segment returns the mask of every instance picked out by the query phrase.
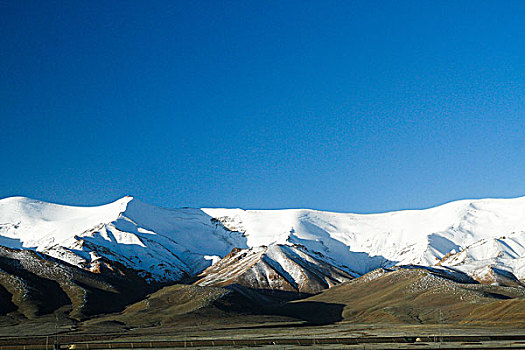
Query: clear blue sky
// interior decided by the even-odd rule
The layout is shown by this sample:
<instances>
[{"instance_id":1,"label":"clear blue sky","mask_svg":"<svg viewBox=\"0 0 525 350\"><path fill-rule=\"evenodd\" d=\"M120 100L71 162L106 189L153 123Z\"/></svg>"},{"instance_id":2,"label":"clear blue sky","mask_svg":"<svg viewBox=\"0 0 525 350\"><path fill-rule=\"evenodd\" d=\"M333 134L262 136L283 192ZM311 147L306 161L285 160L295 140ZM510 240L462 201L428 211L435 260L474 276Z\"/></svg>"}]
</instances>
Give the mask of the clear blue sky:
<instances>
[{"instance_id":1,"label":"clear blue sky","mask_svg":"<svg viewBox=\"0 0 525 350\"><path fill-rule=\"evenodd\" d=\"M127 194L165 207L202 206L265 208L304 207L338 211L371 212L426 207L461 198L525 196L525 3L521 1L52 1L0 1L0 197L21 195L53 202L90 205L108 202Z\"/></svg>"}]
</instances>

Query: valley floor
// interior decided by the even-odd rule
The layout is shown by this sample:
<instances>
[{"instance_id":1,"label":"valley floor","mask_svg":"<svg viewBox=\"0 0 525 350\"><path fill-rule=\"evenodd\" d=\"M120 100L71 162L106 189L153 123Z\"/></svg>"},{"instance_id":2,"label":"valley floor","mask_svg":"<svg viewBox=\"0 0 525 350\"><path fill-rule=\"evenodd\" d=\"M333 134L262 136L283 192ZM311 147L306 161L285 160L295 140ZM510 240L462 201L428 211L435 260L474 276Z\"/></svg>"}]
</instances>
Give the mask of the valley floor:
<instances>
[{"instance_id":1,"label":"valley floor","mask_svg":"<svg viewBox=\"0 0 525 350\"><path fill-rule=\"evenodd\" d=\"M268 348L287 349L302 349L306 346L317 349L338 349L342 348L375 349L439 348L443 349L462 348L480 349L515 348L525 348L525 329L508 327L503 328L480 326L434 325L372 324L357 324L345 322L322 326L281 319L264 318L257 320L249 317L244 320L217 320L211 323L183 327L173 326L126 329L117 324L109 324L93 326L73 325L62 325L59 331L58 340L62 348L89 349L126 348L193 348L204 349L256 347L260 349ZM54 323L39 324L26 323L23 327L1 327L0 345L2 349L43 349L47 345L50 350L55 341ZM20 334L16 338L12 334Z\"/></svg>"}]
</instances>

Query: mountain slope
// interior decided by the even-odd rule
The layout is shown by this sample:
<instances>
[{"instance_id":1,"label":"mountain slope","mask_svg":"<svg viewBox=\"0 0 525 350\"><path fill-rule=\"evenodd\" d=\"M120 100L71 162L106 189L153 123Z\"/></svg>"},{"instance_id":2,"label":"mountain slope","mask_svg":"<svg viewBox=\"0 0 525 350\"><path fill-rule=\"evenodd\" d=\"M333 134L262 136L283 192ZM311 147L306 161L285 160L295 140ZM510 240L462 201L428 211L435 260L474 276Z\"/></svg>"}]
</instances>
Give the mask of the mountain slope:
<instances>
[{"instance_id":1,"label":"mountain slope","mask_svg":"<svg viewBox=\"0 0 525 350\"><path fill-rule=\"evenodd\" d=\"M316 258L308 253L304 248L296 246L274 245L268 247L264 246L250 249L235 249L220 261L203 271L198 277L200 278L195 284L203 286L225 286L233 284L237 284L247 287L260 290L279 290L293 292L313 294L353 278L350 274Z\"/></svg>"},{"instance_id":2,"label":"mountain slope","mask_svg":"<svg viewBox=\"0 0 525 350\"><path fill-rule=\"evenodd\" d=\"M390 270L379 269L354 280L335 287L309 298L290 303L286 307L298 314L307 313L312 303L321 303L342 305L341 318L346 321L360 323L413 323L417 324L460 323L505 324L517 327L525 326L525 289L518 287L505 287L472 283L462 283L450 278L444 278L431 270L419 268Z\"/></svg>"},{"instance_id":3,"label":"mountain slope","mask_svg":"<svg viewBox=\"0 0 525 350\"><path fill-rule=\"evenodd\" d=\"M519 280L525 279L525 198L469 200L453 202L435 208L366 215L334 213L309 210L165 209L146 204L130 197L125 197L106 205L95 207L75 207L51 204L21 197L13 197L0 200L0 245L15 249L33 250L96 273L107 262L114 262L134 270L148 281L176 281L194 276L226 256L235 248L250 249L252 253L264 246L290 252L300 245L320 264L325 264L350 275L361 275L377 268L413 264L417 265L453 267L470 275L481 274L486 267ZM289 263L278 273L283 276L293 276L297 264ZM285 289L293 285L294 278L285 278L274 287ZM260 274L259 285L264 285L264 274ZM259 265L267 264L271 260L261 259ZM265 268L276 268L270 265Z\"/></svg>"},{"instance_id":4,"label":"mountain slope","mask_svg":"<svg viewBox=\"0 0 525 350\"><path fill-rule=\"evenodd\" d=\"M143 326L162 325L176 323L183 325L206 322L224 322L226 318L237 318L241 315L259 314L260 307L259 303L265 300L264 296L253 294L248 297L245 293L239 293L236 288L204 287L200 286L176 284L162 288L139 302L129 305L120 313L100 317L88 323L99 323L107 320L123 322L127 325L145 327Z\"/></svg>"},{"instance_id":5,"label":"mountain slope","mask_svg":"<svg viewBox=\"0 0 525 350\"><path fill-rule=\"evenodd\" d=\"M139 300L159 287L145 282L142 278L135 275L134 271L110 262L105 262L103 266L108 269L101 274L96 274L36 252L28 250L15 250L0 246L0 314L4 315L13 312L17 312L27 318L33 318L56 311L62 308L66 310L71 318L80 319L103 312L118 311L129 303Z\"/></svg>"},{"instance_id":6,"label":"mountain slope","mask_svg":"<svg viewBox=\"0 0 525 350\"><path fill-rule=\"evenodd\" d=\"M246 247L242 235L228 230L199 209L187 209L171 210L155 207L127 197L110 204L97 207L74 207L51 204L20 197L14 197L0 200L0 245L16 249L28 249L38 251L89 270L97 270L97 260L104 258L115 261L140 271L143 276L151 280L178 280L201 271L212 263L208 256L224 256L234 247Z\"/></svg>"},{"instance_id":7,"label":"mountain slope","mask_svg":"<svg viewBox=\"0 0 525 350\"><path fill-rule=\"evenodd\" d=\"M248 246L279 244L303 244L310 251L321 253L327 261L342 268L348 268L359 273L363 274L376 268L410 264L428 266L439 264L446 265L448 261L440 261L445 257L459 253L470 247L505 236L505 242L491 259L489 251L481 258L495 267L514 273L520 280L525 278L525 263L522 259L525 255L525 197L511 199L463 200L424 210L410 210L378 214L353 214L333 213L310 210L274 210L202 209L207 213L221 221L227 228L245 233ZM474 268L468 261L460 262L456 260L452 266L467 273L472 273Z\"/></svg>"}]
</instances>

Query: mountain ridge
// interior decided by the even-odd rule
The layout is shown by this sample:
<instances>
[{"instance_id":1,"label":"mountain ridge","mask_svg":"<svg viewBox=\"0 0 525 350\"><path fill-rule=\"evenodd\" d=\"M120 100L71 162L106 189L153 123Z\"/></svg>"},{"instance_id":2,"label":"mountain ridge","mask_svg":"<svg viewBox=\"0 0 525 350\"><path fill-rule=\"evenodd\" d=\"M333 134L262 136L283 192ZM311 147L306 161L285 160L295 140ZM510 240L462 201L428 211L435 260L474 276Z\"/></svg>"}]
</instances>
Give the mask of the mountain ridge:
<instances>
[{"instance_id":1,"label":"mountain ridge","mask_svg":"<svg viewBox=\"0 0 525 350\"><path fill-rule=\"evenodd\" d=\"M148 280L176 281L195 276L227 256L234 249L247 250L265 246L305 247L319 261L352 275L361 275L380 267L400 265L417 265L455 268L472 276L489 267L508 272L523 280L525 276L525 216L525 197L511 198L496 198L452 201L433 208L366 214L340 213L306 209L249 210L216 208L191 208L169 209L147 204L128 195L111 203L99 206L83 207L54 204L23 197L11 197L0 199L0 244L10 248L35 250L91 271L96 269L96 262L102 258L111 260L137 270Z\"/></svg>"}]
</instances>

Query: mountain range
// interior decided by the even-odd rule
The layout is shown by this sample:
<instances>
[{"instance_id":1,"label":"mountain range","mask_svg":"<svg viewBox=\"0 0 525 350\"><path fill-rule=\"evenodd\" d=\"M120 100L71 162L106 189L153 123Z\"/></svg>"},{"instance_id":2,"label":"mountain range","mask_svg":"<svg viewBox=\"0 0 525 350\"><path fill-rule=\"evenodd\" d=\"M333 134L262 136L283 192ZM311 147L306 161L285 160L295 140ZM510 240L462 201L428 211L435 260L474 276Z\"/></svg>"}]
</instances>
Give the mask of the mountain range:
<instances>
[{"instance_id":1,"label":"mountain range","mask_svg":"<svg viewBox=\"0 0 525 350\"><path fill-rule=\"evenodd\" d=\"M304 209L256 210L206 208L165 209L142 202L129 195L109 204L92 207L77 207L53 204L22 197L11 197L0 200L0 314L7 315L15 311L28 318L48 313L68 304L71 317L81 319L105 312L115 312L134 302L138 302L161 287L178 283L177 292L211 290L218 298L234 292L247 299L278 297L288 300L323 293L358 285L352 281L366 281L374 272L393 273L414 270L455 283L462 283L523 289L525 277L525 198L462 200L423 210L408 210L376 214L347 214ZM522 292L511 292L515 296Z\"/></svg>"}]
</instances>

